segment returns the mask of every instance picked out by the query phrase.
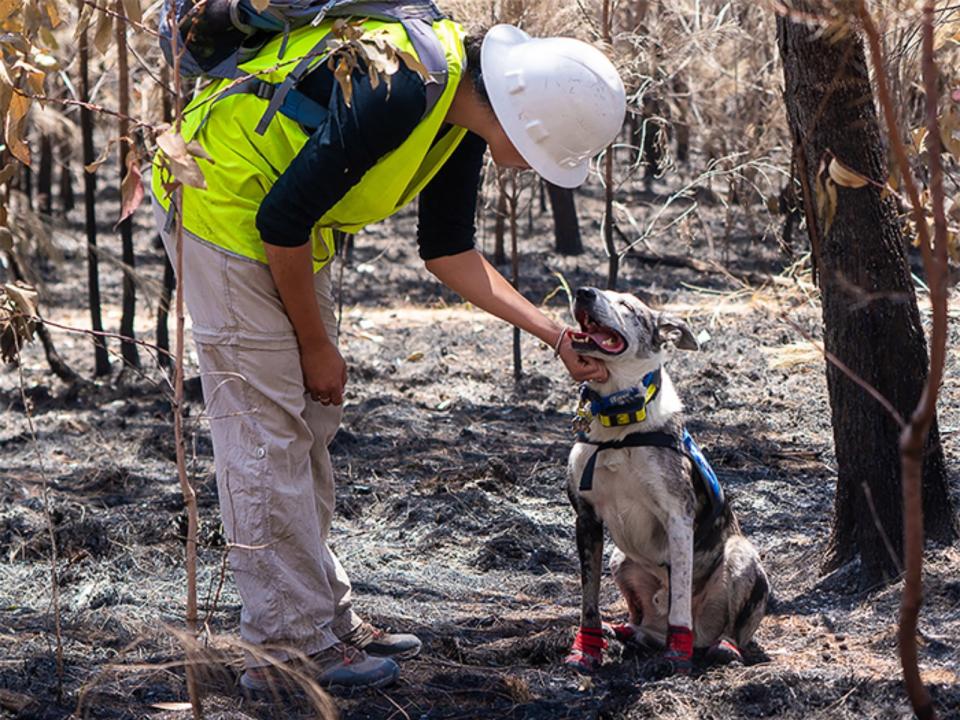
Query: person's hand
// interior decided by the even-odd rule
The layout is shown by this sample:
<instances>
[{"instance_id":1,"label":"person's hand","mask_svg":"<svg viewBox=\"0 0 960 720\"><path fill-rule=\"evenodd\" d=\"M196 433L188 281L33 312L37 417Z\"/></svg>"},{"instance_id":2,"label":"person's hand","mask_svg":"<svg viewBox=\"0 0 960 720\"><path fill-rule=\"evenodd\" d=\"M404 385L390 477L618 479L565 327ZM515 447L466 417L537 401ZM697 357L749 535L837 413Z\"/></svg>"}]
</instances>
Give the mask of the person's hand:
<instances>
[{"instance_id":1,"label":"person's hand","mask_svg":"<svg viewBox=\"0 0 960 720\"><path fill-rule=\"evenodd\" d=\"M593 381L605 382L609 376L609 371L603 362L596 358L581 355L573 349L569 334L565 334L561 341L558 353L573 379L578 382Z\"/></svg>"},{"instance_id":2,"label":"person's hand","mask_svg":"<svg viewBox=\"0 0 960 720\"><path fill-rule=\"evenodd\" d=\"M343 401L343 392L347 379L347 366L336 346L332 342L326 341L313 346L301 347L300 356L305 388L313 399L324 405L340 405Z\"/></svg>"}]
</instances>

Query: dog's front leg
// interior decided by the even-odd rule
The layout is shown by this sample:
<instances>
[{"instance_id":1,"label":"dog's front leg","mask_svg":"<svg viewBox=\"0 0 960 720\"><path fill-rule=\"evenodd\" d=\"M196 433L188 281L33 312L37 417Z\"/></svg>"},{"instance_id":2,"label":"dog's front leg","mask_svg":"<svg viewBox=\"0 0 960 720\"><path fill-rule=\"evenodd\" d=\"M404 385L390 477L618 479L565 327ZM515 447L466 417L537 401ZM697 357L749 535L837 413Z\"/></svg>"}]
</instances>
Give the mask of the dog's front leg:
<instances>
[{"instance_id":1,"label":"dog's front leg","mask_svg":"<svg viewBox=\"0 0 960 720\"><path fill-rule=\"evenodd\" d=\"M564 663L580 672L591 672L597 669L602 662L602 652L606 644L602 632L599 604L599 596L602 568L603 544L603 524L591 506L579 498L575 498L573 503L577 512L576 529L577 545L581 568L582 598L581 622L571 651Z\"/></svg>"},{"instance_id":2,"label":"dog's front leg","mask_svg":"<svg viewBox=\"0 0 960 720\"><path fill-rule=\"evenodd\" d=\"M685 674L690 673L693 650L692 591L694 517L677 514L669 518L667 525L668 542L670 559L670 581L669 585L670 605L668 617L668 637L665 657L674 672Z\"/></svg>"}]
</instances>

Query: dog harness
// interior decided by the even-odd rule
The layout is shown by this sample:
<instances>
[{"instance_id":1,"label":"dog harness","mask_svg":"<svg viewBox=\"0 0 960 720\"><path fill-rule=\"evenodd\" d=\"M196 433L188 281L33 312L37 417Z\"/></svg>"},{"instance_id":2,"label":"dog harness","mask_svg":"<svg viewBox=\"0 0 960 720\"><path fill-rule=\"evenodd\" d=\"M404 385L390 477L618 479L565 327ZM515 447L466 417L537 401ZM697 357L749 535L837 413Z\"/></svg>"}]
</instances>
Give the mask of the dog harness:
<instances>
[{"instance_id":1,"label":"dog harness","mask_svg":"<svg viewBox=\"0 0 960 720\"><path fill-rule=\"evenodd\" d=\"M583 432L588 428L591 419L596 417L603 427L619 427L646 421L646 407L659 393L661 382L661 370L659 368L644 376L641 386L617 392L604 397L584 384L580 387L580 400L574 422L576 430Z\"/></svg>"},{"instance_id":2,"label":"dog harness","mask_svg":"<svg viewBox=\"0 0 960 720\"><path fill-rule=\"evenodd\" d=\"M666 431L633 432L620 439L607 441L593 441L588 438L585 431L592 417L596 417L604 427L618 427L643 422L646 418L646 408L659 392L661 373L659 368L643 377L642 386L603 396L585 385L581 386L580 403L574 423L577 434L576 442L592 445L597 448L586 462L579 484L580 492L591 490L597 458L602 451L641 447L659 447L671 449L691 460L701 484L711 504L711 519L718 517L725 506L725 497L716 474L690 433L684 428L681 436Z\"/></svg>"}]
</instances>

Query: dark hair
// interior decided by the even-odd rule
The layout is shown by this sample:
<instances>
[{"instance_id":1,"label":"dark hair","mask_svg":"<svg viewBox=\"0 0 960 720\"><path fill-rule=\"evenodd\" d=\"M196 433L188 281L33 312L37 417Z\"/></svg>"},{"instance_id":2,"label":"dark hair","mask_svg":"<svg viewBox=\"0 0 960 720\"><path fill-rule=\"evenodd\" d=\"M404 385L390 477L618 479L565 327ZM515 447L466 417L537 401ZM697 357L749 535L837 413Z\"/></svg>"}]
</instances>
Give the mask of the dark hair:
<instances>
[{"instance_id":1,"label":"dark hair","mask_svg":"<svg viewBox=\"0 0 960 720\"><path fill-rule=\"evenodd\" d=\"M481 60L481 49L483 37L472 34L468 34L464 40L464 45L467 69L467 73L473 85L475 91L481 100L485 105L490 106L490 101L486 89L482 73Z\"/></svg>"}]
</instances>

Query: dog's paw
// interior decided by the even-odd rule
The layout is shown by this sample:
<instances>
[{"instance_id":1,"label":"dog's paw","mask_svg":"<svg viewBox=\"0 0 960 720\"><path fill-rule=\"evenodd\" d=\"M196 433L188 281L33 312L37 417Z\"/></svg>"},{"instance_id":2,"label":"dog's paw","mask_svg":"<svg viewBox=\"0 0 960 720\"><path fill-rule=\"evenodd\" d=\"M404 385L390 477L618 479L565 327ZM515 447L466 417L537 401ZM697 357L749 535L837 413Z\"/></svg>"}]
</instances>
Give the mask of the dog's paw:
<instances>
[{"instance_id":1,"label":"dog's paw","mask_svg":"<svg viewBox=\"0 0 960 720\"><path fill-rule=\"evenodd\" d=\"M615 640L624 644L629 644L636 641L636 632L633 627L628 623L608 623L604 622L602 626L604 636L609 639Z\"/></svg>"},{"instance_id":2,"label":"dog's paw","mask_svg":"<svg viewBox=\"0 0 960 720\"><path fill-rule=\"evenodd\" d=\"M725 639L720 639L706 650L703 657L704 661L707 665L716 665L743 664L743 659L741 653L734 643Z\"/></svg>"},{"instance_id":3,"label":"dog's paw","mask_svg":"<svg viewBox=\"0 0 960 720\"><path fill-rule=\"evenodd\" d=\"M691 674L693 666L691 658L677 654L673 651L668 649L658 658L653 662L652 671L653 677L660 679L675 676L685 676Z\"/></svg>"},{"instance_id":4,"label":"dog's paw","mask_svg":"<svg viewBox=\"0 0 960 720\"><path fill-rule=\"evenodd\" d=\"M567 656L564 660L564 665L576 671L581 674L591 674L598 670L602 663L602 658L574 649Z\"/></svg>"},{"instance_id":5,"label":"dog's paw","mask_svg":"<svg viewBox=\"0 0 960 720\"><path fill-rule=\"evenodd\" d=\"M602 654L607 645L602 629L598 627L579 627L571 651L565 659L564 664L582 673L592 673L602 665Z\"/></svg>"},{"instance_id":6,"label":"dog's paw","mask_svg":"<svg viewBox=\"0 0 960 720\"><path fill-rule=\"evenodd\" d=\"M663 646L650 637L637 626L629 623L603 623L604 636L608 639L617 641L624 645L637 650L646 651L657 650L662 649Z\"/></svg>"},{"instance_id":7,"label":"dog's paw","mask_svg":"<svg viewBox=\"0 0 960 720\"><path fill-rule=\"evenodd\" d=\"M670 670L669 674L689 675L692 669L693 643L694 638L692 630L688 627L669 625L668 630L667 647L662 659L663 663L667 665Z\"/></svg>"}]
</instances>

